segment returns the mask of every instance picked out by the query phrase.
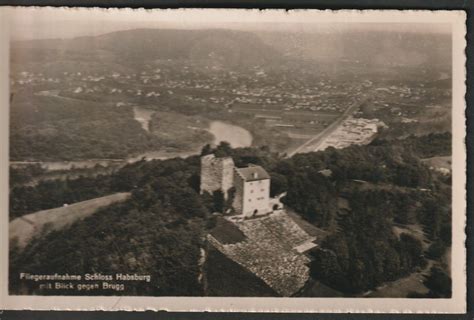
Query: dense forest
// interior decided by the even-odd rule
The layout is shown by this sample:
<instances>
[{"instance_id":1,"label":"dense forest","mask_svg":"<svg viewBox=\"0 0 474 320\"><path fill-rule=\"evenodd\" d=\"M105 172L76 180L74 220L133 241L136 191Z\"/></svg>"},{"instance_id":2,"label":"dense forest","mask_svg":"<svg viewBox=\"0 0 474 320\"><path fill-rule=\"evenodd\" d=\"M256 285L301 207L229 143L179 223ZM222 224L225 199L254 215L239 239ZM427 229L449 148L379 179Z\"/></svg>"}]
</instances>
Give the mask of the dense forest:
<instances>
[{"instance_id":1,"label":"dense forest","mask_svg":"<svg viewBox=\"0 0 474 320\"><path fill-rule=\"evenodd\" d=\"M22 290L18 282L18 272L81 274L99 272L103 274L132 273L151 274L152 283L133 283L122 292L108 291L97 291L84 293L103 295L117 294L134 295L202 295L201 289L197 282L199 250L205 230L208 212L201 202L198 193L190 187L189 182L199 169L199 157L192 157L186 161L177 159L168 161L142 162L122 169L120 173L108 180L100 178L102 187L108 182L109 191L89 184L86 188L85 182L72 185L63 194L72 194L76 191L92 189L97 193L108 193L113 189L127 188L133 191L132 197L128 202L108 207L89 218L74 224L71 228L57 232L53 232L36 242L34 241L20 253L13 246L11 254L10 288L15 292ZM59 190L63 185L55 184ZM62 294L72 294L65 290Z\"/></svg>"},{"instance_id":2,"label":"dense forest","mask_svg":"<svg viewBox=\"0 0 474 320\"><path fill-rule=\"evenodd\" d=\"M430 289L429 297L450 297L450 277L439 265L440 258L451 244L451 229L450 178L429 170L419 159L431 156L450 154L450 134L436 134L425 137L413 137L398 141L378 140L367 146L353 146L340 150L330 148L322 152L300 154L290 158L282 158L267 148L250 148L232 149L226 142L213 149L207 145L202 153L214 152L218 156L232 156L237 167L252 163L264 166L272 176L271 195L287 191L284 203L314 225L328 231L329 236L324 239L319 250L312 252L311 274L313 278L348 295L355 295L374 288L386 281L394 280L427 266L429 260L436 263L424 284ZM152 275L151 283L129 284L124 292L97 291L93 294L180 295L206 295L198 277L200 270L199 257L204 237L215 222L214 211L221 211L224 205L220 196L199 195L199 156L193 156L185 159L142 161L125 166L112 175L63 181L41 182L36 186L13 190L11 194L11 211L17 216L38 210L121 191L132 191L132 198L126 202L108 207L64 230L53 232L32 242L22 252L13 246L10 255L10 288L12 293L27 293L48 294L19 284L18 272L75 273L144 273ZM426 243L408 232L394 233L393 226L420 225L426 235Z\"/></svg>"},{"instance_id":3,"label":"dense forest","mask_svg":"<svg viewBox=\"0 0 474 320\"><path fill-rule=\"evenodd\" d=\"M10 192L10 209L9 216L10 220L29 213L62 206L65 204L71 204L77 202L91 199L112 193L116 191L126 191L122 189L113 187L112 178L110 175L99 175L96 177L80 177L76 179L57 180L47 180L39 182L36 186L23 185L11 187Z\"/></svg>"}]
</instances>

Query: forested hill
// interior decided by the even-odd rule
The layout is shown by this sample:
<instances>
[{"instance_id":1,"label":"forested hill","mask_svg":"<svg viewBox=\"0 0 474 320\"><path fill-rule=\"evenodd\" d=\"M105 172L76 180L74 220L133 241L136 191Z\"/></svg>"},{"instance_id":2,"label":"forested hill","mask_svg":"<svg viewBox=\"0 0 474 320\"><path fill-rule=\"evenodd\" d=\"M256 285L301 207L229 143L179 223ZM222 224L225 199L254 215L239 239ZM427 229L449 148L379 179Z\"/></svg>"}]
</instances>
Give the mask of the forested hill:
<instances>
[{"instance_id":1,"label":"forested hill","mask_svg":"<svg viewBox=\"0 0 474 320\"><path fill-rule=\"evenodd\" d=\"M287 55L311 61L312 60L331 63L335 61L345 62L354 61L367 68L371 68L390 65L401 65L406 66L425 65L432 69L446 68L445 61L451 61L451 43L449 34L402 32L396 32L392 30L388 32L371 30L370 32L355 29L349 32L283 32L261 31L257 33L265 42Z\"/></svg>"},{"instance_id":2,"label":"forested hill","mask_svg":"<svg viewBox=\"0 0 474 320\"><path fill-rule=\"evenodd\" d=\"M303 61L307 64L318 63L321 70L326 70L327 66L351 69L356 66L364 69L379 68L387 72L387 66L397 66L410 67L423 65L428 67L428 72L450 72L443 62L451 60L450 35L438 34L419 34L407 32L362 32L358 29L348 33L247 31L226 29L202 29L198 30L166 29L137 29L118 31L96 36L88 36L66 39L54 39L15 41L11 43L11 59L13 65L29 63L33 64L48 65L47 74L62 73L63 71L76 70L68 62L74 61L81 66L82 71L94 70L102 73L107 72L132 73L136 71L135 67L158 60L165 61L179 61L186 60L203 67L209 66L208 71L212 70L212 66L241 69L255 66L277 68L281 66L283 61Z\"/></svg>"},{"instance_id":3,"label":"forested hill","mask_svg":"<svg viewBox=\"0 0 474 320\"><path fill-rule=\"evenodd\" d=\"M419 160L424 157L449 153L450 135L446 134L420 138L415 137L397 142L378 141L369 146L354 146L340 150L330 148L323 152L301 154L288 159L281 159L264 148L232 149L224 143L215 150L204 148L203 153L215 152L217 156L232 156L238 167L251 163L264 166L272 176L272 194L288 191L283 201L306 220L327 231L329 235L314 256L314 262L311 267L313 278L348 295L353 295L376 287L385 281L395 280L425 266L428 260L441 267L441 258L450 245L451 233L450 177L433 172ZM27 286L18 280L18 272L37 272L80 274L99 272L104 274L127 273L152 274L151 283L128 284L125 291L95 291L84 294L173 296L207 294L198 279L200 272L199 259L204 237L215 224L214 212L224 212L229 204L223 202L220 195L199 195L199 156L161 161L143 161L125 166L113 175L82 179L78 181L57 181L46 188L42 182L36 188L11 190L12 203L35 210L54 199L61 202L63 198L74 196L77 201L93 196L120 191L133 191L130 201L109 207L65 230L51 233L33 242L21 252L11 246L10 290L12 294L54 294L49 291L35 290L37 283ZM439 268L432 272L438 277L431 281L429 297L450 296L449 275ZM410 232L408 226L419 226L426 235L426 239L421 239ZM25 190L36 197L21 197ZM433 144L419 143L428 138Z\"/></svg>"},{"instance_id":4,"label":"forested hill","mask_svg":"<svg viewBox=\"0 0 474 320\"><path fill-rule=\"evenodd\" d=\"M254 34L249 32L216 29L204 30L143 29L119 31L99 36L91 36L68 39L40 40L12 42L12 63L26 61L39 63L43 62L71 60L84 61L102 61L112 66L116 63L128 66L145 63L155 60L175 60L186 59L202 64L210 64L223 63L230 67L243 67L263 64L280 58L278 52L267 45L258 37Z\"/></svg>"},{"instance_id":5,"label":"forested hill","mask_svg":"<svg viewBox=\"0 0 474 320\"><path fill-rule=\"evenodd\" d=\"M416 65L425 65L435 68L441 68L451 57L449 35L445 34L427 33L419 34L408 32L363 32L357 29L347 33L301 32L249 31L225 29L207 29L193 30L157 28L153 29L136 29L111 32L106 34L65 39L56 39L12 41L12 61L50 62L56 60L85 60L93 54L97 60L112 63L120 61L130 64L133 60L142 62L159 59L187 59L196 61L209 60L220 60L232 67L264 64L273 61L276 66L283 56L297 59L312 60L327 63L354 61L366 67L374 66L386 66L386 64L411 66Z\"/></svg>"}]
</instances>

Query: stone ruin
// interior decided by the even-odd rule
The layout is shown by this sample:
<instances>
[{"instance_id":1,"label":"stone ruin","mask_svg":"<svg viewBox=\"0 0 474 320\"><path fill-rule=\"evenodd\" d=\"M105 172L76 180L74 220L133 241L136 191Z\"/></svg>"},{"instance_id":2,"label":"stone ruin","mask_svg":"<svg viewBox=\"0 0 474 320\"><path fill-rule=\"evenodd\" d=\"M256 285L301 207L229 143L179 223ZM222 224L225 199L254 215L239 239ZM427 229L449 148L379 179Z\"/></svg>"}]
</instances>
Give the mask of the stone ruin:
<instances>
[{"instance_id":1,"label":"stone ruin","mask_svg":"<svg viewBox=\"0 0 474 320\"><path fill-rule=\"evenodd\" d=\"M201 173L200 190L201 194L207 192L211 194L216 191L221 190L223 193L226 200L228 196L228 190L233 187L234 173L235 166L231 157L217 158L214 154L210 154L201 157Z\"/></svg>"}]
</instances>

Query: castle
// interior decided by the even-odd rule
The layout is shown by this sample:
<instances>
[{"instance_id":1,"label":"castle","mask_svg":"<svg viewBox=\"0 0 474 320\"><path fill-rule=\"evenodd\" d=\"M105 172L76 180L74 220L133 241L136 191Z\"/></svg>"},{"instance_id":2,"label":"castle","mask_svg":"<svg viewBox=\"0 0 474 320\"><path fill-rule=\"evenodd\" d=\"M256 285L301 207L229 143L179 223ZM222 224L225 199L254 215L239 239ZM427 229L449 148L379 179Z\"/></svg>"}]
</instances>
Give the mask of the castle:
<instances>
[{"instance_id":1,"label":"castle","mask_svg":"<svg viewBox=\"0 0 474 320\"><path fill-rule=\"evenodd\" d=\"M283 210L283 205L280 200L286 193L274 198L270 198L271 177L261 166L251 165L241 168L236 167L231 157L217 157L213 154L201 156L201 174L200 193L221 191L228 201L232 200L232 205L235 215L217 217L216 226L207 234L208 252L218 251L231 261L236 264L231 270L225 270L221 276L206 276L206 281L211 291L219 292L222 283L215 280L225 276L232 281L236 278L252 282L255 287L251 290L262 290L268 294L279 296L292 296L304 288L310 278L310 270L308 265L312 259L305 253L316 247L316 228L297 217L293 218L287 208ZM212 254L207 258L208 272L213 269L213 274L223 272L214 266L223 262L218 257ZM259 278L257 282L254 277ZM248 278L250 273L252 277Z\"/></svg>"},{"instance_id":2,"label":"castle","mask_svg":"<svg viewBox=\"0 0 474 320\"><path fill-rule=\"evenodd\" d=\"M212 193L219 190L223 192L225 200L229 198L229 190L233 187L235 190L232 206L237 215L241 215L246 218L258 216L266 214L282 206L275 203L272 209L272 202L270 198L270 176L261 166L253 165L243 168L236 168L231 157L218 158L213 154L209 154L201 157L201 176L200 189L201 193L207 192Z\"/></svg>"}]
</instances>

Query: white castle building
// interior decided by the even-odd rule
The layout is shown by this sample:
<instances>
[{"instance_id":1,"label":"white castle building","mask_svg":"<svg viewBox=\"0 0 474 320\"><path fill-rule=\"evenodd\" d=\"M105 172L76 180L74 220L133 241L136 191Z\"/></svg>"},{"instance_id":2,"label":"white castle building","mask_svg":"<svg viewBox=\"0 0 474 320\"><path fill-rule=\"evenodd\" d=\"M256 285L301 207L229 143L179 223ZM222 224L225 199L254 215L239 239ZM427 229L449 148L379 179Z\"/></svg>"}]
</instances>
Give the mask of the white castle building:
<instances>
[{"instance_id":1,"label":"white castle building","mask_svg":"<svg viewBox=\"0 0 474 320\"><path fill-rule=\"evenodd\" d=\"M270 196L270 176L261 166L253 165L243 168L236 168L231 157L218 158L211 154L201 157L201 178L200 189L201 193L207 192L212 193L218 190L222 191L226 200L228 197L228 190L234 186L235 190L234 198L232 204L236 214L246 217L252 217L266 214L276 209L283 207L279 201L275 205Z\"/></svg>"},{"instance_id":2,"label":"white castle building","mask_svg":"<svg viewBox=\"0 0 474 320\"><path fill-rule=\"evenodd\" d=\"M270 176L261 166L252 165L245 168L235 168L234 173L234 180L235 194L233 202L233 206L236 212L241 214L247 217L261 214L265 214L271 211L270 204Z\"/></svg>"}]
</instances>

